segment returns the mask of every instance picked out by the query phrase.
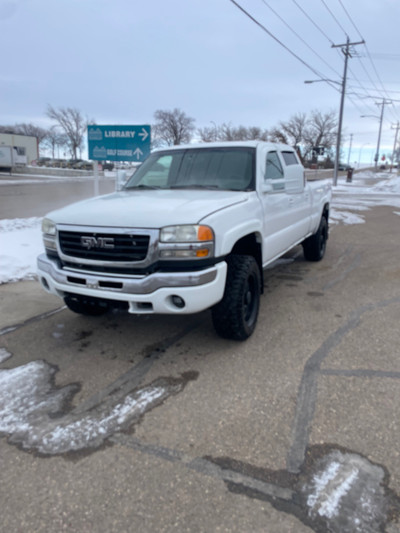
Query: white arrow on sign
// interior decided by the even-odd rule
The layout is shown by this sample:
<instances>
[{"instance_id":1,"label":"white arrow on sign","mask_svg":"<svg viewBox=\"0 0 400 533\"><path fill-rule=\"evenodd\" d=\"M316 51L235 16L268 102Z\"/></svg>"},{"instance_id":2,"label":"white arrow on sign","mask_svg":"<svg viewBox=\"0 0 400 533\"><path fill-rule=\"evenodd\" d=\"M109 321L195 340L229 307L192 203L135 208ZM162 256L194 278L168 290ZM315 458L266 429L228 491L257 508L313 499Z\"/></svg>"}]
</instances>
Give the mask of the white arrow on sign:
<instances>
[{"instance_id":1,"label":"white arrow on sign","mask_svg":"<svg viewBox=\"0 0 400 533\"><path fill-rule=\"evenodd\" d=\"M142 136L142 142L145 141L145 140L148 136L149 135L147 131L143 128L142 127L142 132L138 134L141 138Z\"/></svg>"},{"instance_id":2,"label":"white arrow on sign","mask_svg":"<svg viewBox=\"0 0 400 533\"><path fill-rule=\"evenodd\" d=\"M139 148L135 148L137 149L132 153L135 155L136 155L138 161L140 158L143 154L143 153Z\"/></svg>"}]
</instances>

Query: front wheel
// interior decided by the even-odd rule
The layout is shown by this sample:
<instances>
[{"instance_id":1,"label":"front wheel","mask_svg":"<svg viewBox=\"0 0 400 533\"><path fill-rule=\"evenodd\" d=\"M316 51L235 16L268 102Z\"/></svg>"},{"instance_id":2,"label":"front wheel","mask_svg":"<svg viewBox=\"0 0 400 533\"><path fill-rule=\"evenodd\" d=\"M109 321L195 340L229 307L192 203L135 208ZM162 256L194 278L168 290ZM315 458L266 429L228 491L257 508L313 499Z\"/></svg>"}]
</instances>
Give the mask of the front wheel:
<instances>
[{"instance_id":1,"label":"front wheel","mask_svg":"<svg viewBox=\"0 0 400 533\"><path fill-rule=\"evenodd\" d=\"M217 333L222 337L242 341L247 339L254 331L257 321L260 301L261 283L261 276L259 267L254 257L246 255L233 255L227 258L228 268L227 277L224 295L222 300L212 308L212 318L214 327Z\"/></svg>"},{"instance_id":2,"label":"front wheel","mask_svg":"<svg viewBox=\"0 0 400 533\"><path fill-rule=\"evenodd\" d=\"M328 237L328 224L326 216L322 216L317 232L313 235L312 235L303 242L303 250L305 259L309 261L320 261L324 257L326 249L326 245Z\"/></svg>"}]
</instances>

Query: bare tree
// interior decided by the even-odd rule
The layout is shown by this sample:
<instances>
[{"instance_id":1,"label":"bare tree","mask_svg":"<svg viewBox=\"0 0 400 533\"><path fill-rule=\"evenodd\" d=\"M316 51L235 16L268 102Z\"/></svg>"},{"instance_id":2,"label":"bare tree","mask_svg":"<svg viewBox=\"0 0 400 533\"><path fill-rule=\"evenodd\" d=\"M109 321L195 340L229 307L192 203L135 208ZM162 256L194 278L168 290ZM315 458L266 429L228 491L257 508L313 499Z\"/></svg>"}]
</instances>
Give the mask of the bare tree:
<instances>
[{"instance_id":1,"label":"bare tree","mask_svg":"<svg viewBox=\"0 0 400 533\"><path fill-rule=\"evenodd\" d=\"M261 128L254 126L248 128L248 134L247 138L250 140L255 140L268 141L269 137L269 133L268 130L262 130Z\"/></svg>"},{"instance_id":2,"label":"bare tree","mask_svg":"<svg viewBox=\"0 0 400 533\"><path fill-rule=\"evenodd\" d=\"M289 142L292 146L296 147L300 145L302 141L304 136L304 132L308 122L308 120L305 113L297 113L290 118L288 122L280 122L279 126L281 130L286 136Z\"/></svg>"},{"instance_id":3,"label":"bare tree","mask_svg":"<svg viewBox=\"0 0 400 533\"><path fill-rule=\"evenodd\" d=\"M15 130L15 126L7 125L0 125L0 133L12 134L16 133Z\"/></svg>"},{"instance_id":4,"label":"bare tree","mask_svg":"<svg viewBox=\"0 0 400 533\"><path fill-rule=\"evenodd\" d=\"M332 111L324 113L315 109L311 114L307 127L304 129L303 138L303 142L305 149L304 157L312 153L314 147L324 147L328 152L335 143L337 132L337 119L336 112Z\"/></svg>"},{"instance_id":5,"label":"bare tree","mask_svg":"<svg viewBox=\"0 0 400 533\"><path fill-rule=\"evenodd\" d=\"M271 142L281 143L286 144L288 144L288 139L285 133L278 127L274 127L270 132L270 138Z\"/></svg>"},{"instance_id":6,"label":"bare tree","mask_svg":"<svg viewBox=\"0 0 400 533\"><path fill-rule=\"evenodd\" d=\"M218 140L218 130L216 126L214 127L208 127L200 128L197 130L197 134L200 138L202 142L213 142Z\"/></svg>"},{"instance_id":7,"label":"bare tree","mask_svg":"<svg viewBox=\"0 0 400 533\"><path fill-rule=\"evenodd\" d=\"M43 128L31 123L21 123L15 125L15 130L17 134L30 136L37 137L39 145L43 142L47 135L48 131Z\"/></svg>"},{"instance_id":8,"label":"bare tree","mask_svg":"<svg viewBox=\"0 0 400 533\"><path fill-rule=\"evenodd\" d=\"M269 134L267 130L263 130L258 126L246 127L241 125L237 127L230 126L231 124L224 123L218 127L215 123L213 127L207 127L198 129L197 132L200 138L203 142L222 141L258 140L267 141Z\"/></svg>"},{"instance_id":9,"label":"bare tree","mask_svg":"<svg viewBox=\"0 0 400 533\"><path fill-rule=\"evenodd\" d=\"M74 108L62 108L56 109L49 105L46 112L46 115L53 120L57 122L58 126L65 135L68 140L68 146L72 157L76 159L77 157L77 150L83 148L88 120L83 117L80 111Z\"/></svg>"},{"instance_id":10,"label":"bare tree","mask_svg":"<svg viewBox=\"0 0 400 533\"><path fill-rule=\"evenodd\" d=\"M155 138L168 145L178 145L190 142L193 133L195 129L195 119L187 116L184 112L177 108L176 108L171 111L165 110L157 110L154 115L156 122L153 128Z\"/></svg>"},{"instance_id":11,"label":"bare tree","mask_svg":"<svg viewBox=\"0 0 400 533\"><path fill-rule=\"evenodd\" d=\"M44 146L49 148L51 151L53 160L55 158L55 154L56 148L63 148L68 146L68 140L64 133L60 132L57 126L53 126L47 131L47 135L43 142Z\"/></svg>"}]
</instances>

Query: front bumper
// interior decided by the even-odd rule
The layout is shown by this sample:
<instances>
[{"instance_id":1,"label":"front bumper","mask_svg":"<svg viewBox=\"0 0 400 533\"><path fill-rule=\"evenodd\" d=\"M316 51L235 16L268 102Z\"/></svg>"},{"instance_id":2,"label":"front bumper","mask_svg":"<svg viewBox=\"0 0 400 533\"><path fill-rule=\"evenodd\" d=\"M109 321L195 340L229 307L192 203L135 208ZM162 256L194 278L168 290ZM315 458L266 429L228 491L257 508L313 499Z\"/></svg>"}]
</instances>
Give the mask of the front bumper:
<instances>
[{"instance_id":1,"label":"front bumper","mask_svg":"<svg viewBox=\"0 0 400 533\"><path fill-rule=\"evenodd\" d=\"M207 309L222 299L226 280L227 265L225 261L220 262L206 269L193 272L159 272L147 275L116 275L88 272L74 268L62 267L56 259L51 259L42 253L37 259L38 277L45 290L62 298L67 294L83 295L110 301L125 302L129 303L129 312L139 314L159 313L164 314L187 314L194 313ZM184 301L184 307L179 307L174 303L177 296Z\"/></svg>"}]
</instances>

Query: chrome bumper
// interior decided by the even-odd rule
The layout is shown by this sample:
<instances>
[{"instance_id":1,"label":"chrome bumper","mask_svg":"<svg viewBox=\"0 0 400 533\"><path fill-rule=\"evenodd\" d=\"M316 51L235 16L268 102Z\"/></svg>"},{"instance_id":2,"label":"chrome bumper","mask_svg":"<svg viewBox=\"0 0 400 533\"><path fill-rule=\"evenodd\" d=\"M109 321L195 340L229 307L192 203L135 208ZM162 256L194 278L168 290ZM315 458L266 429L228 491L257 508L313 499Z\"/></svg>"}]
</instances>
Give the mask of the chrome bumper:
<instances>
[{"instance_id":1,"label":"chrome bumper","mask_svg":"<svg viewBox=\"0 0 400 533\"><path fill-rule=\"evenodd\" d=\"M58 290L62 290L66 292L73 292L78 288L80 293L84 288L97 291L103 291L108 293L144 295L150 294L159 289L163 288L186 287L196 287L213 282L217 276L217 267L213 266L204 270L192 272L167 273L159 272L147 275L119 275L88 272L78 269L66 267L59 267L57 260L50 259L45 254L41 254L37 259L38 274L40 279L41 275L50 276L57 286Z\"/></svg>"}]
</instances>

